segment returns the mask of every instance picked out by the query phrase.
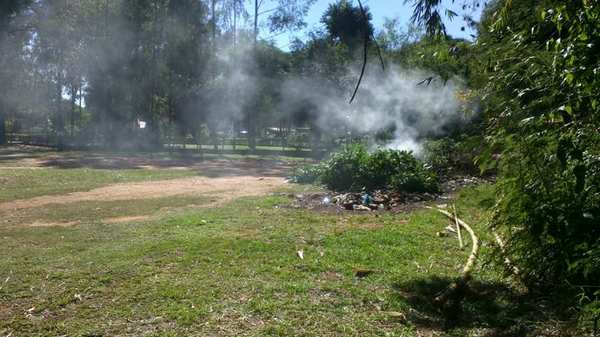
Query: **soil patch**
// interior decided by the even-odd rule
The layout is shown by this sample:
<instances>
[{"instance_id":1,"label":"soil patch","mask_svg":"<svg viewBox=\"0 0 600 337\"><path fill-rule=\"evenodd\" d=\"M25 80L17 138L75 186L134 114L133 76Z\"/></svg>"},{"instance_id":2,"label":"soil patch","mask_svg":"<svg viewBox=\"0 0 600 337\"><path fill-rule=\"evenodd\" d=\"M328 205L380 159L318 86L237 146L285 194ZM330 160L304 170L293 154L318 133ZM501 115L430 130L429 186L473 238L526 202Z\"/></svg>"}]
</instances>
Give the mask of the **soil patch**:
<instances>
[{"instance_id":1,"label":"soil patch","mask_svg":"<svg viewBox=\"0 0 600 337\"><path fill-rule=\"evenodd\" d=\"M2 203L0 205L0 213L27 208L40 207L52 204L63 204L84 201L107 201L144 199L165 197L179 195L187 195L198 194L211 196L210 204L214 205L229 201L235 198L244 196L263 195L285 185L286 179L278 177L264 177L258 178L249 176L215 178L197 177L167 180L117 184L99 188L84 192L76 192L64 195L44 196Z\"/></svg>"},{"instance_id":2,"label":"soil patch","mask_svg":"<svg viewBox=\"0 0 600 337\"><path fill-rule=\"evenodd\" d=\"M121 201L171 197L178 196L203 196L208 197L208 201L198 207L215 207L240 197L266 195L287 184L285 178L277 177L234 176L230 177L209 178L205 177L196 177L167 180L117 184L103 187L84 192L78 192L62 195L43 196L9 202L0 203L0 216L9 216L21 210L42 207L48 207L59 204L68 204L85 201ZM108 218L109 223L118 223L143 219L140 217ZM54 223L46 224L41 220L31 226L52 226L63 225ZM73 222L66 225L73 225Z\"/></svg>"}]
</instances>

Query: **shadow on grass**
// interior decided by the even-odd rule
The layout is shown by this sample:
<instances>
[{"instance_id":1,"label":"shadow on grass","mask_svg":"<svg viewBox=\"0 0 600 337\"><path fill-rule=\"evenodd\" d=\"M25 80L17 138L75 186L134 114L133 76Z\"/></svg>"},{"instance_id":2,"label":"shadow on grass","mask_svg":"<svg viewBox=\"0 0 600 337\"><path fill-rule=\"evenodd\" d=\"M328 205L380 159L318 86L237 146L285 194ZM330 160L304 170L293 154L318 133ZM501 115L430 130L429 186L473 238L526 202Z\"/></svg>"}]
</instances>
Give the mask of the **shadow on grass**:
<instances>
[{"instance_id":1,"label":"shadow on grass","mask_svg":"<svg viewBox=\"0 0 600 337\"><path fill-rule=\"evenodd\" d=\"M52 153L52 151L45 149L33 150L30 148L21 146L19 147L14 146L2 145L0 148L0 163L5 162L9 162L19 160L38 159L44 156Z\"/></svg>"},{"instance_id":2,"label":"shadow on grass","mask_svg":"<svg viewBox=\"0 0 600 337\"><path fill-rule=\"evenodd\" d=\"M574 329L564 323L573 317L574 311L568 309L573 302L573 296L569 294L536 294L519 291L503 283L492 283L476 281L471 281L468 287L461 294L462 300L441 304L435 302L435 298L446 289L455 280L448 278L430 277L403 283L396 283L392 286L395 291L392 295L394 301L403 301L411 307L406 318L419 329L430 331L445 331L452 335L459 333L464 335L466 330L478 330L478 336L493 337L557 336L576 336L567 332Z\"/></svg>"},{"instance_id":3,"label":"shadow on grass","mask_svg":"<svg viewBox=\"0 0 600 337\"><path fill-rule=\"evenodd\" d=\"M206 160L198 157L176 155L178 156L129 155L129 156L110 154L90 154L64 155L42 161L39 166L48 167L54 167L63 169L80 168L107 169L146 169L150 168L163 169L185 168L195 170L197 175L211 178L231 176L282 177L286 177L291 169L290 165L279 161L258 159L238 159L234 160L224 159L210 159Z\"/></svg>"},{"instance_id":4,"label":"shadow on grass","mask_svg":"<svg viewBox=\"0 0 600 337\"><path fill-rule=\"evenodd\" d=\"M139 152L74 151L62 152L51 151L47 149L29 146L7 146L0 148L0 164L32 159L36 161L36 166L43 167L65 169L77 169L81 168L100 169L125 169L129 170L140 169L177 169L182 168L194 170L198 175L211 178L218 177L252 176L261 177L287 177L293 165L284 161L274 159L250 158L231 159L218 157L207 158L203 155L191 152L176 152L172 153L162 152L155 153Z\"/></svg>"}]
</instances>

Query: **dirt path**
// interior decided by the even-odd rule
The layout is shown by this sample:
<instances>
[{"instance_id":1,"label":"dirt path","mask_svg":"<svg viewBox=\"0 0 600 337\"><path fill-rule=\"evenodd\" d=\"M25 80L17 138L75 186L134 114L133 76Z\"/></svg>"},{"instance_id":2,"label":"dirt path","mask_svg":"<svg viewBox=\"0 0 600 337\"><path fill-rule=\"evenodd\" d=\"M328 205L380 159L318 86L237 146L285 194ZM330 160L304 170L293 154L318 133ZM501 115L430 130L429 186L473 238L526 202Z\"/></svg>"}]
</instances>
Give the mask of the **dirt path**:
<instances>
[{"instance_id":1,"label":"dirt path","mask_svg":"<svg viewBox=\"0 0 600 337\"><path fill-rule=\"evenodd\" d=\"M60 224L43 218L33 220L26 214L34 213L36 209L52 209L54 205L66 205L81 202L103 202L152 199L175 197L202 197L201 207L215 207L240 197L265 195L287 184L285 178L293 164L289 162L264 158L251 158L237 159L227 158L205 159L193 154L183 155L119 153L73 152L57 152L35 147L21 146L0 148L0 167L29 169L36 168L42 169L47 168L67 169L76 168L105 169L185 169L197 172L198 176L194 177L154 181L123 183L106 186L87 191L76 192L60 195L48 195L0 203L0 219L4 218L5 222L20 226L72 226L84 220L74 218L64 219ZM115 223L139 220L153 215L148 213L136 214L124 211L122 216L117 218L101 218L104 223Z\"/></svg>"},{"instance_id":2,"label":"dirt path","mask_svg":"<svg viewBox=\"0 0 600 337\"><path fill-rule=\"evenodd\" d=\"M209 205L221 204L239 197L261 195L267 194L279 187L285 186L286 182L284 178L276 177L234 176L213 178L203 177L195 177L169 180L129 183L117 184L99 188L84 192L76 192L64 195L43 196L10 202L0 203L0 213L8 212L30 208L40 207L52 204L65 204L83 201L110 201L160 198L178 195L205 195L211 198Z\"/></svg>"}]
</instances>

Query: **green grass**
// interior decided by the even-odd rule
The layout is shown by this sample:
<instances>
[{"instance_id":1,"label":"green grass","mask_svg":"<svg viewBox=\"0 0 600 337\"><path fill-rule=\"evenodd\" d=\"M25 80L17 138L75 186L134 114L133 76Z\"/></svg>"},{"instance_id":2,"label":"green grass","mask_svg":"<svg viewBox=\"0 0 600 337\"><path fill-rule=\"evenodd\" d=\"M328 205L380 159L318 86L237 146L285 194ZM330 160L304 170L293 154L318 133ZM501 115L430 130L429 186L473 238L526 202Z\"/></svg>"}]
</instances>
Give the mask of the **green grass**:
<instances>
[{"instance_id":1,"label":"green grass","mask_svg":"<svg viewBox=\"0 0 600 337\"><path fill-rule=\"evenodd\" d=\"M412 305L398 288L432 277L451 278L457 275L468 252L458 250L455 237L440 238L435 235L448 222L436 212L426 211L398 215L348 214L342 215L318 213L285 207L289 202L288 198L273 196L261 198L242 198L224 207L212 209L185 208L164 213L160 220L114 225L107 225L85 216L89 209L78 207L84 213L70 213L65 209L57 211L61 220L75 215L83 220L81 225L68 228L0 228L0 335L36 336L59 335L79 336L90 335L114 336L118 335L181 336L198 335L298 336L415 336L419 325L399 320L386 312L408 312ZM467 194L459 205L465 205L464 211L485 217L478 201L490 188L484 188L473 195ZM497 280L496 271L480 269L476 272L483 280ZM356 268L374 270L373 274L359 280L352 271ZM304 250L304 260L298 259L297 250Z\"/></svg>"},{"instance_id":2,"label":"green grass","mask_svg":"<svg viewBox=\"0 0 600 337\"><path fill-rule=\"evenodd\" d=\"M501 276L500 266L491 263L493 241L486 225L490 207L496 202L493 186L483 185L462 190L455 199L460 217L474 227L483 243L469 291L458 308L440 308L431 301L458 276L469 250L459 250L456 236L440 237L436 234L450 222L433 210L421 210L404 214L323 213L289 207L290 200L282 196L243 198L217 208L199 208L191 205L204 205L208 199L202 195L123 201L87 201L8 212L0 221L0 336L386 336L537 336L536 331L553 331L559 323L561 307L546 298L533 297L522 291L516 282ZM37 169L7 168L23 157L46 156L38 151L3 157L0 150L0 202L43 195L81 191L120 182L169 179L199 174L193 170L155 169L110 170L78 168L68 169L46 168ZM26 227L30 222L65 223L74 221L78 224L70 227ZM105 219L140 215L150 219L111 224ZM280 192L302 193L317 189L313 186L291 185ZM372 274L364 278L355 277L355 269L372 270ZM84 154L71 152L67 155L76 159ZM298 259L297 250L303 250L305 259ZM170 159L166 153L151 158Z\"/></svg>"},{"instance_id":3,"label":"green grass","mask_svg":"<svg viewBox=\"0 0 600 337\"><path fill-rule=\"evenodd\" d=\"M42 169L0 168L0 202L27 198L44 195L52 195L63 194L78 191L85 191L116 183L171 179L193 176L195 172L190 170L172 169L140 169L118 170L78 168L74 169Z\"/></svg>"}]
</instances>

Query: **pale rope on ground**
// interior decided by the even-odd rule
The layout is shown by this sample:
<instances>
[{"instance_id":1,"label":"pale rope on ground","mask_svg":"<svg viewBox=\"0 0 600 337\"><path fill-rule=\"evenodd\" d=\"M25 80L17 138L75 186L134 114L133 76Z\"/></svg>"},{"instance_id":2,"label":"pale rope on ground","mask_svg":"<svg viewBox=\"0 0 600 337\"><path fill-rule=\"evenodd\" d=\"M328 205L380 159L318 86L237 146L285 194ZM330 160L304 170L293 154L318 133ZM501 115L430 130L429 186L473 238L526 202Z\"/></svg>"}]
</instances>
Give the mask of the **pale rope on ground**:
<instances>
[{"instance_id":1,"label":"pale rope on ground","mask_svg":"<svg viewBox=\"0 0 600 337\"><path fill-rule=\"evenodd\" d=\"M468 232L471 237L472 243L472 248L470 256L464 266L460 279L452 284L442 293L436 297L436 302L441 303L445 303L453 294L457 292L467 284L471 278L471 271L476 261L480 245L480 242L474 231L470 226L460 219L452 214L444 210L427 206L427 208L436 210L451 219L454 220Z\"/></svg>"}]
</instances>

